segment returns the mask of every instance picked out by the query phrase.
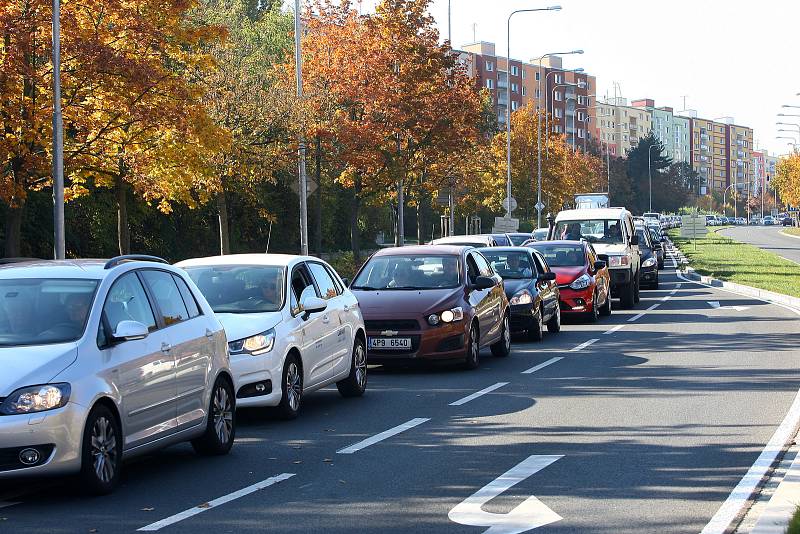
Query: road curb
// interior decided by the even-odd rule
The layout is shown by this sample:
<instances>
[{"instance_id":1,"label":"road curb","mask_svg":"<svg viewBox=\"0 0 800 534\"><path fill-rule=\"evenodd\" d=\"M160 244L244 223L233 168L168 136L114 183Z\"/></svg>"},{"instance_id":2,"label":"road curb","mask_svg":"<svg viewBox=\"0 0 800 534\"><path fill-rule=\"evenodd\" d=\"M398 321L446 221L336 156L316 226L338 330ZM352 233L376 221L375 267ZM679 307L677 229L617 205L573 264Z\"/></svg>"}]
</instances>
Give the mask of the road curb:
<instances>
[{"instance_id":1,"label":"road curb","mask_svg":"<svg viewBox=\"0 0 800 534\"><path fill-rule=\"evenodd\" d=\"M781 230L780 233L785 236L797 239L800 239L800 236L795 235L791 234L785 232L785 230Z\"/></svg>"},{"instance_id":2,"label":"road curb","mask_svg":"<svg viewBox=\"0 0 800 534\"><path fill-rule=\"evenodd\" d=\"M797 456L794 460L757 521L750 534L784 534L789 522L800 502L800 456Z\"/></svg>"}]
</instances>

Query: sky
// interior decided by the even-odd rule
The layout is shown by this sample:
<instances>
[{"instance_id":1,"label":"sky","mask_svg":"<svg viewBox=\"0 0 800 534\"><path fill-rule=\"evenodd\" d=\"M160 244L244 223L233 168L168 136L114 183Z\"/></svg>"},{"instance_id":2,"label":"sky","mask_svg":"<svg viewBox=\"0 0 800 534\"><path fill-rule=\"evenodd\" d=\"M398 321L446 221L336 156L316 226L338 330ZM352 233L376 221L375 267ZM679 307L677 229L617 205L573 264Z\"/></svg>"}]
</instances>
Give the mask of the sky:
<instances>
[{"instance_id":1,"label":"sky","mask_svg":"<svg viewBox=\"0 0 800 534\"><path fill-rule=\"evenodd\" d=\"M777 112L800 114L800 109L782 109L783 104L800 105L800 16L800 0L762 0L758 2L734 0L605 0L496 0L451 0L452 41L455 48L477 40L497 43L497 55L506 55L507 42L506 33L507 17L513 10L561 5L562 11L515 14L511 22L511 58L526 60L554 51L584 49L584 55L564 57L565 68L582 67L597 78L597 96L614 95L614 82L618 83L618 94L628 99L653 98L657 106L671 106L677 111L687 108L696 110L701 118L733 117L736 124L752 127L757 148L767 148L771 154L786 154L791 147L777 135L792 136L792 133L776 132L778 128L798 129L792 126L775 126L776 121L800 123L800 117L777 117ZM448 0L433 0L430 11L436 20L443 39L447 36ZM363 12L373 11L377 0L361 0Z\"/></svg>"}]
</instances>

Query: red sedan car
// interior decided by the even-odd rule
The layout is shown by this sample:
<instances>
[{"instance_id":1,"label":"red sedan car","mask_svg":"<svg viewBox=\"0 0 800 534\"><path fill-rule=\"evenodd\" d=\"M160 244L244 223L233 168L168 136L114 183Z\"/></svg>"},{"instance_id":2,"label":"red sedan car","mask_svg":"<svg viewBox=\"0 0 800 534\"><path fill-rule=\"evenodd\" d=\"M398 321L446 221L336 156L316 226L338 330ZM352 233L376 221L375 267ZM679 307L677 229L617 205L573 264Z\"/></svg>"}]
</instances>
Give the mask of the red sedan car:
<instances>
[{"instance_id":1,"label":"red sedan car","mask_svg":"<svg viewBox=\"0 0 800 534\"><path fill-rule=\"evenodd\" d=\"M560 291L560 307L563 314L579 314L587 317L590 321L595 322L600 315L605 316L611 315L610 280L606 261L599 258L591 244L585 241L565 241L546 241L532 243L528 246L537 250L544 256L549 266L556 274L556 278Z\"/></svg>"}]
</instances>

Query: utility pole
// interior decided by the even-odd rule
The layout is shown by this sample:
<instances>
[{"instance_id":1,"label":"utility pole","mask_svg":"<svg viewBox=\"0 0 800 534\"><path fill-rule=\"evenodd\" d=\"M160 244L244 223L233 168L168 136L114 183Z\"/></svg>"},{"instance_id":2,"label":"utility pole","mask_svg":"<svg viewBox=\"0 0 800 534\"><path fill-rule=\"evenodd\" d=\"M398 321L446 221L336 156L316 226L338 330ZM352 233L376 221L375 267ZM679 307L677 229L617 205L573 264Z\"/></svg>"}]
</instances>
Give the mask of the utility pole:
<instances>
[{"instance_id":1,"label":"utility pole","mask_svg":"<svg viewBox=\"0 0 800 534\"><path fill-rule=\"evenodd\" d=\"M298 142L298 170L300 206L300 251L302 255L308 255L309 251L308 234L307 185L307 180L305 162L305 152L306 148L304 138L301 132ZM295 56L296 68L297 92L298 100L303 98L302 74L301 35L300 4L300 0L295 0L294 26L295 36Z\"/></svg>"},{"instance_id":2,"label":"utility pole","mask_svg":"<svg viewBox=\"0 0 800 534\"><path fill-rule=\"evenodd\" d=\"M60 0L53 0L52 19L52 52L53 74L53 161L52 165L53 179L54 225L54 258L58 260L65 259L65 236L64 203L63 149L63 123L61 99L60 60Z\"/></svg>"}]
</instances>

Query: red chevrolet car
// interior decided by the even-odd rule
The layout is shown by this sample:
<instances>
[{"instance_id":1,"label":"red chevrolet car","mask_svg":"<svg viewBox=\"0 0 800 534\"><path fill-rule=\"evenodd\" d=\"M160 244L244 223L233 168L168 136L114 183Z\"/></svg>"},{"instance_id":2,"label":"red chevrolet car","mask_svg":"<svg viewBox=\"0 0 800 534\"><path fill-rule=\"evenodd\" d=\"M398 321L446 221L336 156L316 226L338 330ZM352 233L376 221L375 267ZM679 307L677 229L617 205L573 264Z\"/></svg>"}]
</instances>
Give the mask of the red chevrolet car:
<instances>
[{"instance_id":1,"label":"red chevrolet car","mask_svg":"<svg viewBox=\"0 0 800 534\"><path fill-rule=\"evenodd\" d=\"M598 256L590 243L583 241L564 241L545 241L532 243L528 246L537 250L544 256L549 266L556 274L556 278L560 291L560 307L563 314L581 314L594 323L600 315L605 316L611 315L610 279L606 260Z\"/></svg>"}]
</instances>

